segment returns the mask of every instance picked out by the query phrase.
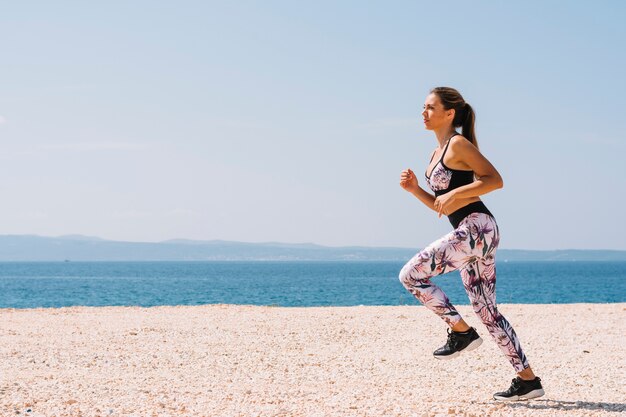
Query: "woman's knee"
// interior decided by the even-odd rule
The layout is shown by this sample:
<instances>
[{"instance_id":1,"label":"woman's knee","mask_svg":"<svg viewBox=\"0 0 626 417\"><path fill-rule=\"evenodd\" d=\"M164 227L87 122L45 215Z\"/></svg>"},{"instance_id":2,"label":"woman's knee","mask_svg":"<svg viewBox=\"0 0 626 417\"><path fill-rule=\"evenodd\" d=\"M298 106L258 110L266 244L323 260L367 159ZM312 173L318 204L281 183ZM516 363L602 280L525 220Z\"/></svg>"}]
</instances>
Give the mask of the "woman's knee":
<instances>
[{"instance_id":1,"label":"woman's knee","mask_svg":"<svg viewBox=\"0 0 626 417\"><path fill-rule=\"evenodd\" d=\"M436 275L432 267L435 249L430 246L418 252L409 262L407 262L401 270L399 276L400 282L406 287L410 284L416 285L416 281L427 280Z\"/></svg>"},{"instance_id":2,"label":"woman's knee","mask_svg":"<svg viewBox=\"0 0 626 417\"><path fill-rule=\"evenodd\" d=\"M409 279L409 274L410 270L408 266L410 264L405 264L401 270L399 274L399 280L402 284L402 285L406 287Z\"/></svg>"},{"instance_id":3,"label":"woman's knee","mask_svg":"<svg viewBox=\"0 0 626 417\"><path fill-rule=\"evenodd\" d=\"M500 314L496 306L494 306L489 303L484 301L479 298L471 300L472 307L474 312L481 320L485 325L497 325L499 320Z\"/></svg>"},{"instance_id":4,"label":"woman's knee","mask_svg":"<svg viewBox=\"0 0 626 417\"><path fill-rule=\"evenodd\" d=\"M399 279L403 286L407 287L410 285L415 285L418 281L427 280L432 277L432 274L429 274L423 264L419 263L406 263L399 273Z\"/></svg>"}]
</instances>

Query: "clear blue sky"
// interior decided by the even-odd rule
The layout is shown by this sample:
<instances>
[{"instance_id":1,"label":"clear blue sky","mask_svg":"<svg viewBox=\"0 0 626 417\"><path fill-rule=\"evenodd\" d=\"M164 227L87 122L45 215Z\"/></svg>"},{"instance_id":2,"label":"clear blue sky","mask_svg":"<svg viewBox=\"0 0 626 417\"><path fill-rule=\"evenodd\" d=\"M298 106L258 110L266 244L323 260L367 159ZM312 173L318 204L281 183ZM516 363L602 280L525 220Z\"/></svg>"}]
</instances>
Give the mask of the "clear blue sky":
<instances>
[{"instance_id":1,"label":"clear blue sky","mask_svg":"<svg viewBox=\"0 0 626 417\"><path fill-rule=\"evenodd\" d=\"M437 140L421 123L420 112L430 87L454 86L477 111L477 134L481 150L502 174L505 187L482 197L500 224L502 249L626 249L625 192L626 174L624 120L626 112L625 3L620 1L434 2L283 1L189 2L132 1L58 2L6 2L0 15L1 74L0 93L0 234L83 234L118 240L155 241L173 238L305 242L327 245L398 246L420 248L452 229L445 217L439 218L398 185L400 171L409 167L422 176Z\"/></svg>"}]
</instances>

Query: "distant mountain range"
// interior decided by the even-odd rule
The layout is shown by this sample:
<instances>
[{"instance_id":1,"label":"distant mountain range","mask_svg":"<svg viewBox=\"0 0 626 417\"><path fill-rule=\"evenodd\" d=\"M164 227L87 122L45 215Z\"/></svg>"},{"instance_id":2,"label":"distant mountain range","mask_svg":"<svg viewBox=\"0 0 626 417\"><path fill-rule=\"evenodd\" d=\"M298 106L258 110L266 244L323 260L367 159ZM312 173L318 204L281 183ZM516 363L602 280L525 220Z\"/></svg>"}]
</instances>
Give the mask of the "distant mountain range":
<instances>
[{"instance_id":1,"label":"distant mountain range","mask_svg":"<svg viewBox=\"0 0 626 417\"><path fill-rule=\"evenodd\" d=\"M416 253L417 248L381 247L329 247L309 243L295 244L273 242L259 243L250 243L218 240L200 241L177 239L154 243L114 241L93 237L78 235L69 235L57 237L47 237L32 235L0 235L0 261L220 261L242 261L246 260L271 261L297 261L301 260L320 261L366 261L406 261ZM498 261L626 261L626 251L614 250L553 250L549 251L498 249Z\"/></svg>"}]
</instances>

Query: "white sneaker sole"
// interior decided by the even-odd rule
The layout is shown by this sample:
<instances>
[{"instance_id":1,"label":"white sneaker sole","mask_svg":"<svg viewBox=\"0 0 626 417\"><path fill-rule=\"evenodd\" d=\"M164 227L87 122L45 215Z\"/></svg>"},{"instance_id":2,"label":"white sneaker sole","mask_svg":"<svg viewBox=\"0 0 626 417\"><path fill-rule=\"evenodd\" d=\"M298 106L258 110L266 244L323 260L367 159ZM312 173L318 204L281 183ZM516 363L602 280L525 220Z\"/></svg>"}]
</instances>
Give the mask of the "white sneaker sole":
<instances>
[{"instance_id":1,"label":"white sneaker sole","mask_svg":"<svg viewBox=\"0 0 626 417\"><path fill-rule=\"evenodd\" d=\"M459 356L462 352L471 351L476 349L481 345L483 341L481 337L479 337L479 338L470 343L466 348L460 351L455 352L452 354L446 356L432 355L436 358L442 360L447 360L455 358Z\"/></svg>"},{"instance_id":2,"label":"white sneaker sole","mask_svg":"<svg viewBox=\"0 0 626 417\"><path fill-rule=\"evenodd\" d=\"M494 395L493 397L495 400L502 401L513 401L526 400L535 398L543 396L546 392L542 389L538 389L536 390L530 391L529 393L522 395L518 396L506 397L502 397Z\"/></svg>"}]
</instances>

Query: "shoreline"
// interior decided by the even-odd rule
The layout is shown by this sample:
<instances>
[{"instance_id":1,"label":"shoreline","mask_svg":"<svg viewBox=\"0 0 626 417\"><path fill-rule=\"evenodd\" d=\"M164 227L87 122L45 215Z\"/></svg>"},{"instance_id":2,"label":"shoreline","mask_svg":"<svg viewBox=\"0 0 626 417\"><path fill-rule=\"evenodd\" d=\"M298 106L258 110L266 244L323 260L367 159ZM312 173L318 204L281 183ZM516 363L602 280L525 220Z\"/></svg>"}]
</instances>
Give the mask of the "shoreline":
<instances>
[{"instance_id":1,"label":"shoreline","mask_svg":"<svg viewBox=\"0 0 626 417\"><path fill-rule=\"evenodd\" d=\"M103 306L78 305L55 307L0 307L0 313L11 311L42 311L68 309L110 309L114 308L125 309L143 309L166 308L186 308L209 307L247 307L270 308L303 309L351 308L368 307L392 308L403 307L409 308L424 307L420 304L382 305L370 305L364 304L343 306L339 305L305 306L290 306L275 304L264 305L250 304L216 303L212 304L168 304L148 306L134 305L101 305ZM616 302L580 302L558 303L497 303L497 307L504 306L584 306L607 305L622 305L626 306L626 301L618 301ZM471 304L454 303L454 306L469 307Z\"/></svg>"},{"instance_id":2,"label":"shoreline","mask_svg":"<svg viewBox=\"0 0 626 417\"><path fill-rule=\"evenodd\" d=\"M507 389L515 372L468 305L456 306L468 323L476 328L484 341L480 348L450 361L437 361L431 352L446 341L445 323L422 305L296 307L219 304L139 307L135 306L81 306L0 310L0 415L57 416L177 415L210 416L434 416L438 415L549 416L609 416L625 409L623 345L625 303L574 303L570 304L497 304L500 311L512 324L535 373L541 377L547 395L535 400L503 404L490 399L494 392Z\"/></svg>"}]
</instances>

